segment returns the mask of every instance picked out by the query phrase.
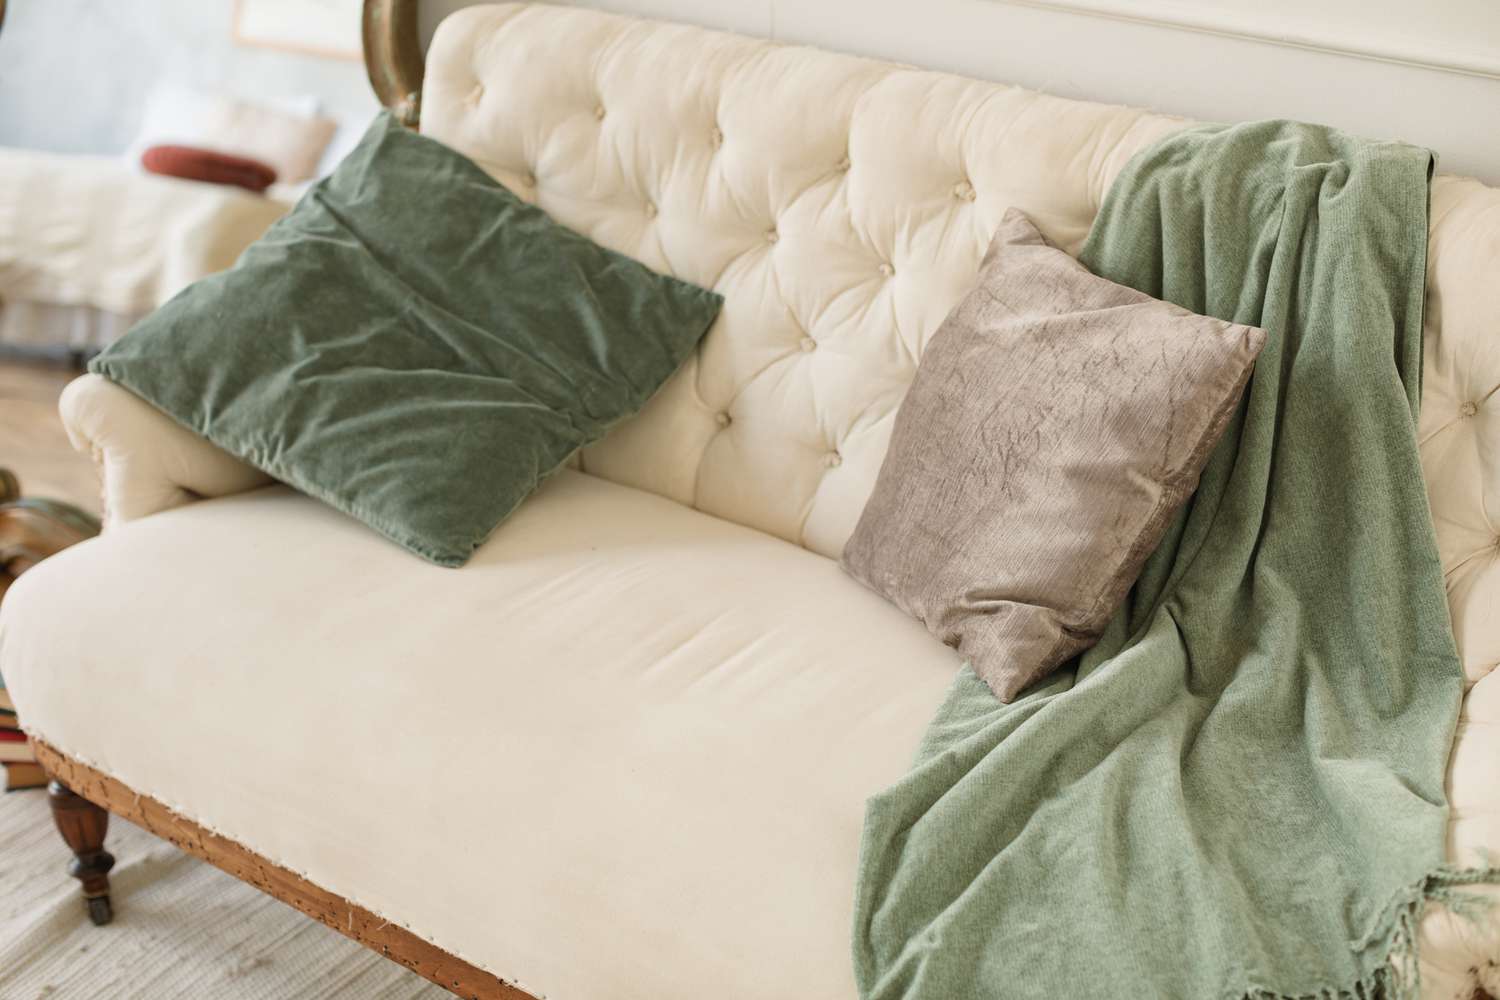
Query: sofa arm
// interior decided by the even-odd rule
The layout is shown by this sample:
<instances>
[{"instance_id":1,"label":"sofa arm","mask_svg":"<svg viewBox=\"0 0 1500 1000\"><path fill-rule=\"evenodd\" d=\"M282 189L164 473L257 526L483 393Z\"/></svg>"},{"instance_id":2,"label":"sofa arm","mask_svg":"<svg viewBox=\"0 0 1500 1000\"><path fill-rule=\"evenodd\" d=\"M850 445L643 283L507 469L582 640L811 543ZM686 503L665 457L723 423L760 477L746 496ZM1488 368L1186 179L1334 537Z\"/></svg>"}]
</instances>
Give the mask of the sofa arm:
<instances>
[{"instance_id":1,"label":"sofa arm","mask_svg":"<svg viewBox=\"0 0 1500 1000\"><path fill-rule=\"evenodd\" d=\"M75 449L93 455L103 486L105 528L182 505L196 499L239 493L272 481L268 475L234 457L166 416L127 390L98 375L88 374L77 378L66 387L58 404L66 431Z\"/></svg>"},{"instance_id":2,"label":"sofa arm","mask_svg":"<svg viewBox=\"0 0 1500 1000\"><path fill-rule=\"evenodd\" d=\"M1500 857L1493 854L1493 846L1500 843L1500 668L1491 668L1472 685L1464 700L1449 765L1448 784L1450 813L1448 859L1457 866L1500 866ZM1430 906L1422 923L1420 944L1422 997L1463 1000L1483 995L1500 997L1500 886L1484 883L1458 887L1461 891L1488 903L1491 909L1463 915L1442 906Z\"/></svg>"}]
</instances>

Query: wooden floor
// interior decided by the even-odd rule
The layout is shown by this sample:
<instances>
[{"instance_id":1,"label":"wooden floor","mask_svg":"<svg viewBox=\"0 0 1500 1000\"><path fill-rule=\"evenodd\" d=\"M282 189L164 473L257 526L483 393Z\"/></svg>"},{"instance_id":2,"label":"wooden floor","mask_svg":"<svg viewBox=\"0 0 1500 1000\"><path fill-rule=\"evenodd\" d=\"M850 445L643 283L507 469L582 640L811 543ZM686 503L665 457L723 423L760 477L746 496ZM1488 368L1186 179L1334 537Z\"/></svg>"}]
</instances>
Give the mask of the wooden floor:
<instances>
[{"instance_id":1,"label":"wooden floor","mask_svg":"<svg viewBox=\"0 0 1500 1000\"><path fill-rule=\"evenodd\" d=\"M100 485L91 459L74 451L67 439L56 408L61 389L79 373L68 364L58 361L22 359L6 355L0 357L0 467L8 468L20 478L23 496L64 500L98 516L101 510Z\"/></svg>"}]
</instances>

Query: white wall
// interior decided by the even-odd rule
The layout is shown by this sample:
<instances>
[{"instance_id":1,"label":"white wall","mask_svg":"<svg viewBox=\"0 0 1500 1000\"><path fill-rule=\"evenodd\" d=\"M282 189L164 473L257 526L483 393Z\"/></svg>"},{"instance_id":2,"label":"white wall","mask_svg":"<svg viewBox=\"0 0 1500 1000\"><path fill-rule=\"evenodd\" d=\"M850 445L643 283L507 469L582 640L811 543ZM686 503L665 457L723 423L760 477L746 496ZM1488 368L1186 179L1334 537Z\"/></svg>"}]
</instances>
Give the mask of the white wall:
<instances>
[{"instance_id":1,"label":"white wall","mask_svg":"<svg viewBox=\"0 0 1500 1000\"><path fill-rule=\"evenodd\" d=\"M367 120L378 109L359 61L321 58L235 44L232 37L233 0L10 0L0 36L0 144L72 152L109 153L122 151L134 137L149 87L157 80L247 96L316 96L336 116Z\"/></svg>"},{"instance_id":2,"label":"white wall","mask_svg":"<svg viewBox=\"0 0 1500 1000\"><path fill-rule=\"evenodd\" d=\"M1282 116L1329 123L1361 134L1407 139L1438 150L1442 168L1500 184L1500 0L821 0L584 0L596 6L887 58L1078 97L1127 103L1214 121ZM0 42L0 144L103 153L123 148L133 134L145 90L155 78L248 94L316 94L342 115L364 117L375 109L359 64L236 46L230 37L232 0L11 0ZM441 16L473 0L423 0L423 28L428 35Z\"/></svg>"},{"instance_id":3,"label":"white wall","mask_svg":"<svg viewBox=\"0 0 1500 1000\"><path fill-rule=\"evenodd\" d=\"M1500 3L1495 0L1013 0L587 0L587 5L901 61L1021 85L1066 96L1130 104L1211 121L1287 117L1331 124L1355 133L1413 141L1437 150L1443 171L1472 175L1500 185ZM423 24L427 37L439 19L470 0L424 0Z\"/></svg>"}]
</instances>

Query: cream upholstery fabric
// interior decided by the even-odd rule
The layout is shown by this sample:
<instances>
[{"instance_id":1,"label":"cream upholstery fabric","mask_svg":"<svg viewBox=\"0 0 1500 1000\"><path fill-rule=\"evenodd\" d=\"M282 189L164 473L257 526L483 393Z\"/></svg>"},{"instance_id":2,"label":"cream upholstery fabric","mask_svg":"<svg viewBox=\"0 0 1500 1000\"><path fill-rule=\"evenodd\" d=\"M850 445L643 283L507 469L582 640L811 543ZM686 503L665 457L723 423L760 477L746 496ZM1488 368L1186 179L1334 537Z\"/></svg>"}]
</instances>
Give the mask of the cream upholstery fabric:
<instances>
[{"instance_id":1,"label":"cream upholstery fabric","mask_svg":"<svg viewBox=\"0 0 1500 1000\"><path fill-rule=\"evenodd\" d=\"M434 39L424 91L423 130L468 154L565 223L604 244L725 294L726 308L698 354L642 415L584 454L584 470L647 489L836 557L851 532L880 466L896 410L927 340L972 282L1001 214L1012 205L1022 208L1056 244L1077 245L1089 226L1120 147L1136 148L1184 123L1139 112L1068 101L951 76L678 27L549 7L474 7L453 15Z\"/></svg>"},{"instance_id":2,"label":"cream upholstery fabric","mask_svg":"<svg viewBox=\"0 0 1500 1000\"><path fill-rule=\"evenodd\" d=\"M196 499L239 493L270 482L270 477L190 431L137 396L97 375L89 374L76 379L66 387L60 400L60 409L69 438L77 450L93 455L103 487L104 526L106 530L126 521L175 507Z\"/></svg>"},{"instance_id":3,"label":"cream upholstery fabric","mask_svg":"<svg viewBox=\"0 0 1500 1000\"><path fill-rule=\"evenodd\" d=\"M1057 99L994 84L688 28L563 7L465 8L442 25L430 51L423 129L459 148L563 222L610 246L724 293L727 306L699 354L641 415L582 456L584 469L836 556L873 486L898 404L928 337L972 281L990 235L1007 206L1021 207L1060 246L1077 249L1110 182L1134 152L1187 122L1135 110ZM1423 454L1457 636L1471 686L1450 772L1452 858L1472 863L1483 846L1500 854L1500 582L1500 190L1442 176L1434 181ZM128 557L172 567L147 551L197 532L247 533L276 554L266 563L211 563L176 585L188 599L205 580L235 586L257 566L291 583L262 599L287 613L306 603L317 578L350 599L296 634L268 610L194 603L235 638L274 628L284 657L344 669L340 620L380 622L348 575L377 557L337 533L299 532L295 546L260 534L240 502L194 506L80 551L135 589ZM116 462L116 523L184 502L191 493L227 493L248 484L212 448L166 433L171 461L148 460L162 427L144 418L112 422L122 391L88 379L71 404L73 434ZM621 996L619 969L572 991L592 955L564 928L546 946L513 916L479 946L453 910L417 928L505 975L569 967L560 983L539 972L538 987L581 998ZM1424 923L1424 988L1428 997L1467 998L1477 981L1500 994L1500 920L1477 930L1436 912ZM8 614L1 668L34 677L78 669L77 660L17 637L71 614L61 591L38 582L26 617ZM485 613L460 625L454 608L415 599L396 608L423 619L366 659L386 677L389 657L419 661L429 637L460 627L510 649ZM360 898L410 920L435 886L399 886L389 858L362 855ZM538 823L524 834L561 852L583 849L551 826L546 786L502 783L493 783ZM160 659L160 629L117 652L103 627L73 641L126 671ZM304 832L312 877L351 877L334 855L343 835L326 820ZM801 799L805 829L781 828L777 851L808 850L844 873L854 857L801 843L831 835ZM675 928L691 928L716 910L748 912L741 898L704 892L673 899ZM726 652L715 680L755 691L778 675L755 654ZM572 900L586 920L602 871L587 867L515 907L562 906L557 894L590 887ZM833 579L805 599L835 635L848 625L851 582ZM20 697L55 698L46 715L64 749L90 751L64 697L21 690ZM783 953L754 937L726 935L720 948L759 959L754 975L779 974ZM265 850L285 846L286 824L249 816L228 831ZM807 927L830 949L816 983L832 983L848 962L844 928ZM920 699L869 710L882 719L914 738L931 706ZM864 771L864 791L897 772L909 751L830 732L829 743L892 754L886 772ZM784 853L734 858L782 892ZM304 578L303 566L318 559L352 564L336 576ZM214 822L222 794L177 802ZM283 731L300 739L325 729L294 714ZM483 907L455 874L451 905ZM198 723L158 752L199 746ZM721 587L741 587L739 565L720 560ZM699 725L733 730L745 722L729 711ZM670 935L638 939L637 952L670 946ZM813 912L787 894L784 920ZM700 988L721 996L737 981L707 979ZM540 743L550 753L574 752L554 733ZM578 581L560 576L550 601L570 594ZM715 587L706 583L692 595L716 607ZM648 982L680 974L653 961ZM156 760L124 779L154 780ZM671 801L688 815L699 806L685 796ZM558 642L591 623L574 618ZM773 663L776 632L761 643ZM323 511L308 524L338 524ZM621 865L608 876L638 880ZM870 607L868 629L885 613Z\"/></svg>"},{"instance_id":4,"label":"cream upholstery fabric","mask_svg":"<svg viewBox=\"0 0 1500 1000\"><path fill-rule=\"evenodd\" d=\"M1468 686L1450 765L1448 787L1452 814L1449 837L1450 858L1462 863L1477 863L1485 850L1500 860L1500 670L1500 497L1500 256L1500 191L1469 179L1438 176L1433 183L1420 441L1425 476L1447 586L1450 611ZM1481 930L1440 910L1425 921L1424 996L1467 998L1474 982L1500 997L1500 912ZM1500 902L1500 892L1490 889L1488 895Z\"/></svg>"},{"instance_id":5,"label":"cream upholstery fabric","mask_svg":"<svg viewBox=\"0 0 1500 1000\"><path fill-rule=\"evenodd\" d=\"M131 316L153 309L191 282L230 266L242 251L290 207L288 203L235 188L139 173L114 158L69 155L0 148L0 298L66 305L86 305Z\"/></svg>"},{"instance_id":6,"label":"cream upholstery fabric","mask_svg":"<svg viewBox=\"0 0 1500 1000\"><path fill-rule=\"evenodd\" d=\"M854 994L848 942L863 799L902 774L959 661L903 613L844 578L834 561L638 490L564 470L505 524L461 573L427 565L324 505L275 486L133 522L43 563L10 590L3 609L4 675L30 726L44 738L279 862L539 994L561 1000L764 1000L769 997L845 1000Z\"/></svg>"}]
</instances>

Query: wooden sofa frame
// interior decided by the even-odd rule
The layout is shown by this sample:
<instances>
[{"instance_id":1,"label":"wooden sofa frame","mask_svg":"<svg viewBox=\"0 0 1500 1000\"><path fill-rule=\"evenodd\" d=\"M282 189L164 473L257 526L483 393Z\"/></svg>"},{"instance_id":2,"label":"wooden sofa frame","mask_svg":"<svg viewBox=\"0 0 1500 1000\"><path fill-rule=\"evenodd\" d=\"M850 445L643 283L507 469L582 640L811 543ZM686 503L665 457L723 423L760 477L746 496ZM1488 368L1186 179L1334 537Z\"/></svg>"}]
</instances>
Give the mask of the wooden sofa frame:
<instances>
[{"instance_id":1,"label":"wooden sofa frame","mask_svg":"<svg viewBox=\"0 0 1500 1000\"><path fill-rule=\"evenodd\" d=\"M141 794L114 778L67 756L42 741L35 740L35 754L51 779L48 791L53 818L74 857L68 871L81 882L90 919L99 926L112 920L108 875L115 861L104 846L110 813L119 816L291 906L383 956L401 964L448 991L470 1000L536 1000L533 996L426 941L416 935L270 861L229 838L210 831L149 796Z\"/></svg>"}]
</instances>

